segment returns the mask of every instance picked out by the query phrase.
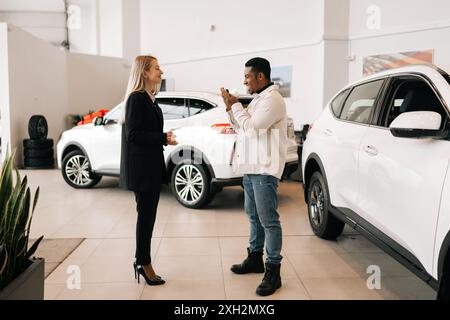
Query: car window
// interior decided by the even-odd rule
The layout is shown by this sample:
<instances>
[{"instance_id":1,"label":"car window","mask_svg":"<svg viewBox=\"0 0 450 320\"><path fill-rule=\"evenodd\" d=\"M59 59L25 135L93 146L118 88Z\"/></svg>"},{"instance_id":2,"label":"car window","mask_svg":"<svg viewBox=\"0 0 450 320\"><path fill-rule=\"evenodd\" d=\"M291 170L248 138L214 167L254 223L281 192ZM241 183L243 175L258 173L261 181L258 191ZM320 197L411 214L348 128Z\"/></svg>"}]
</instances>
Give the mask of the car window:
<instances>
[{"instance_id":1,"label":"car window","mask_svg":"<svg viewBox=\"0 0 450 320\"><path fill-rule=\"evenodd\" d=\"M433 111L441 114L443 120L446 116L446 112L439 99L433 90L426 81L421 78L412 76L406 77L398 77L393 79L385 108L384 114L381 120L380 125L385 127L389 127L393 120L402 113L416 111Z\"/></svg>"},{"instance_id":2,"label":"car window","mask_svg":"<svg viewBox=\"0 0 450 320\"><path fill-rule=\"evenodd\" d=\"M384 81L384 79L367 83L354 87L347 99L344 105L343 109L339 118L343 120L356 122L368 124L372 108L374 107L377 96Z\"/></svg>"},{"instance_id":3,"label":"car window","mask_svg":"<svg viewBox=\"0 0 450 320\"><path fill-rule=\"evenodd\" d=\"M111 112L106 116L107 120L112 120L116 122L119 122L120 119L122 114L122 106L118 107L114 110Z\"/></svg>"},{"instance_id":4,"label":"car window","mask_svg":"<svg viewBox=\"0 0 450 320\"><path fill-rule=\"evenodd\" d=\"M445 79L448 83L450 86L450 76L447 74L445 74L444 77Z\"/></svg>"},{"instance_id":5,"label":"car window","mask_svg":"<svg viewBox=\"0 0 450 320\"><path fill-rule=\"evenodd\" d=\"M189 99L189 116L193 116L194 115L199 114L214 107L214 106L202 100L194 99Z\"/></svg>"},{"instance_id":6,"label":"car window","mask_svg":"<svg viewBox=\"0 0 450 320\"><path fill-rule=\"evenodd\" d=\"M178 119L185 118L189 116L188 109L185 104L185 98L157 98L156 101L161 109L165 120Z\"/></svg>"},{"instance_id":7,"label":"car window","mask_svg":"<svg viewBox=\"0 0 450 320\"><path fill-rule=\"evenodd\" d=\"M247 108L249 104L250 104L253 99L253 97L240 97L242 98L238 98L239 102L243 105L244 108Z\"/></svg>"},{"instance_id":8,"label":"car window","mask_svg":"<svg viewBox=\"0 0 450 320\"><path fill-rule=\"evenodd\" d=\"M331 108L335 116L339 117L340 113L342 109L343 104L350 90L351 89L346 89L335 97L330 104L331 106Z\"/></svg>"}]
</instances>

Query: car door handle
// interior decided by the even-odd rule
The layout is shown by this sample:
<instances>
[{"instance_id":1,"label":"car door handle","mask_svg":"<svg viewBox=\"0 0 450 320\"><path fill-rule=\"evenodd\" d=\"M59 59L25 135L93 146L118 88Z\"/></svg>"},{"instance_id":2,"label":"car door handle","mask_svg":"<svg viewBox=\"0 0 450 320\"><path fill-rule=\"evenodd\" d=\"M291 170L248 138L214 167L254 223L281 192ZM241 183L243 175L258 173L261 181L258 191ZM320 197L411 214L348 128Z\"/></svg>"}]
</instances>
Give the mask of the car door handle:
<instances>
[{"instance_id":1,"label":"car door handle","mask_svg":"<svg viewBox=\"0 0 450 320\"><path fill-rule=\"evenodd\" d=\"M332 136L333 134L333 132L329 129L325 129L323 132L324 134L328 136Z\"/></svg>"},{"instance_id":2,"label":"car door handle","mask_svg":"<svg viewBox=\"0 0 450 320\"><path fill-rule=\"evenodd\" d=\"M372 156L376 156L378 154L378 150L375 147L371 146L366 146L364 149L364 151L368 154Z\"/></svg>"}]
</instances>

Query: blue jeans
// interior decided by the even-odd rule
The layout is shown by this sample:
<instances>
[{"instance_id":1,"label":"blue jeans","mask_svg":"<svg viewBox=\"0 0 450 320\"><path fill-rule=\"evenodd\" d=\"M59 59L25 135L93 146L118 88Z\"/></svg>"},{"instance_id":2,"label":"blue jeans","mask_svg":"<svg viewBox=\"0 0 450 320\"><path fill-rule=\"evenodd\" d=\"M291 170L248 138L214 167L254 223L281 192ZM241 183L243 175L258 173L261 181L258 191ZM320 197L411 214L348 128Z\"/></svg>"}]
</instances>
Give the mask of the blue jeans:
<instances>
[{"instance_id":1,"label":"blue jeans","mask_svg":"<svg viewBox=\"0 0 450 320\"><path fill-rule=\"evenodd\" d=\"M278 205L277 196L278 178L268 175L261 175L249 174L243 176L243 182L245 193L245 209L249 219L250 225L249 252L263 252L264 242L266 242L266 253L267 255L266 262L273 264L280 264L282 257L280 253L282 245L282 231L279 216L277 209Z\"/></svg>"}]
</instances>

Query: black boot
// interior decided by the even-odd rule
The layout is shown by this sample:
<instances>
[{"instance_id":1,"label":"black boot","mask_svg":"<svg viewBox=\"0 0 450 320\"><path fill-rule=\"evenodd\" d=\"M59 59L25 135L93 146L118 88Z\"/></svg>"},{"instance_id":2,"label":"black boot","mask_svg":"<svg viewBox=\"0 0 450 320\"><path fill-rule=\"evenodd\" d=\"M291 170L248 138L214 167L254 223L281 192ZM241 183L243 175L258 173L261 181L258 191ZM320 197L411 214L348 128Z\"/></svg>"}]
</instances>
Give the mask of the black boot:
<instances>
[{"instance_id":1,"label":"black boot","mask_svg":"<svg viewBox=\"0 0 450 320\"><path fill-rule=\"evenodd\" d=\"M240 264L236 264L231 267L231 271L237 274L258 273L262 273L265 271L264 268L264 263L262 258L263 254L262 252L250 252L249 248L247 248L248 255L246 259Z\"/></svg>"},{"instance_id":2,"label":"black boot","mask_svg":"<svg viewBox=\"0 0 450 320\"><path fill-rule=\"evenodd\" d=\"M280 264L276 265L277 264L266 263L266 271L263 279L260 285L256 288L256 293L261 296L267 296L272 294L281 287Z\"/></svg>"}]
</instances>

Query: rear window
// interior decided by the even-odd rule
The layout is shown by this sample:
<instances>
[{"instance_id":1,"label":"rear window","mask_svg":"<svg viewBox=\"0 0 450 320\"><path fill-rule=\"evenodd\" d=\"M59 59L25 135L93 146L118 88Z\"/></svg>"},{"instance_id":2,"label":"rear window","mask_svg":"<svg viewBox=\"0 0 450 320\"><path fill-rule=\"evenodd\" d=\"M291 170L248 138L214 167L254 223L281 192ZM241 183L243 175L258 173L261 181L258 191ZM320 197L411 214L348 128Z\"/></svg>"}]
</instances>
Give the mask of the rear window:
<instances>
[{"instance_id":1,"label":"rear window","mask_svg":"<svg viewBox=\"0 0 450 320\"><path fill-rule=\"evenodd\" d=\"M245 97L247 98L238 98L239 102L243 105L244 108L248 108L247 107L251 102L253 99L254 98L249 98Z\"/></svg>"},{"instance_id":2,"label":"rear window","mask_svg":"<svg viewBox=\"0 0 450 320\"><path fill-rule=\"evenodd\" d=\"M353 89L346 100L342 111L340 115L340 119L354 122L368 124L371 111L374 106L377 97L383 83L385 79L382 79L359 85L353 88Z\"/></svg>"},{"instance_id":3,"label":"rear window","mask_svg":"<svg viewBox=\"0 0 450 320\"><path fill-rule=\"evenodd\" d=\"M341 112L342 106L347 96L350 89L346 89L335 97L332 101L330 105L333 112L336 117L339 117Z\"/></svg>"},{"instance_id":4,"label":"rear window","mask_svg":"<svg viewBox=\"0 0 450 320\"><path fill-rule=\"evenodd\" d=\"M446 73L442 75L444 76L444 77L449 84L450 86L450 76Z\"/></svg>"}]
</instances>

